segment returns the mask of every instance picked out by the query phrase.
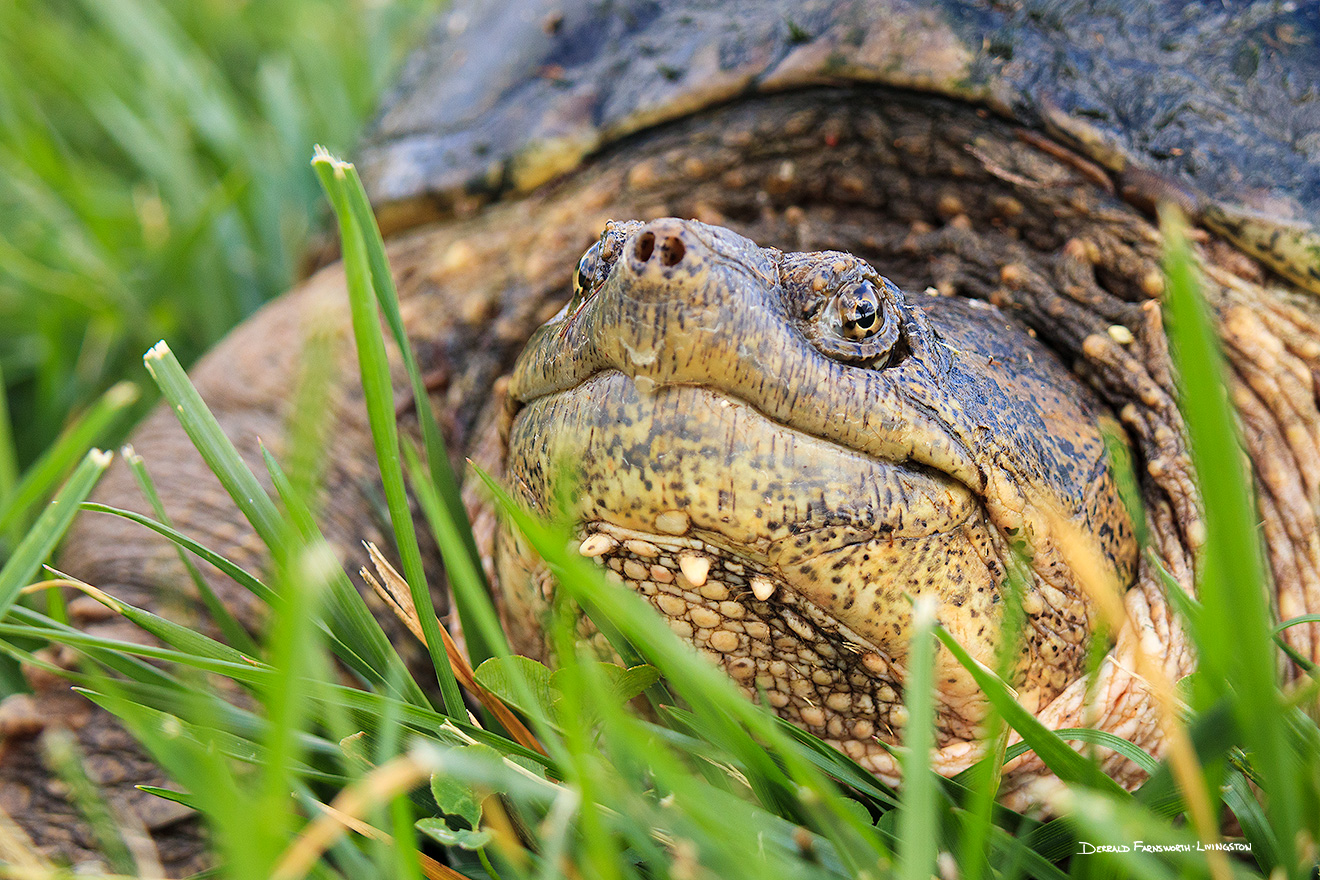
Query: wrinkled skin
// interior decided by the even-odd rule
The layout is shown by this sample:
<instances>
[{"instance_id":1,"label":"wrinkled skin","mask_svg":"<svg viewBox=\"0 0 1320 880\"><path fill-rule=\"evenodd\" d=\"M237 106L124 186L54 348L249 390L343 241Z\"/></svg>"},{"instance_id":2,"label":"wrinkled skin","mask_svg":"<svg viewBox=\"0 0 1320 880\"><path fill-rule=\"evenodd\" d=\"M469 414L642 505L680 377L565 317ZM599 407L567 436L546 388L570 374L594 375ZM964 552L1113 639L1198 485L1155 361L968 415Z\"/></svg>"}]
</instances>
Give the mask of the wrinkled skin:
<instances>
[{"instance_id":1,"label":"wrinkled skin","mask_svg":"<svg viewBox=\"0 0 1320 880\"><path fill-rule=\"evenodd\" d=\"M500 431L513 363L533 332L572 297L574 268L611 218L695 217L783 251L853 253L903 289L989 300L1046 344L1116 414L1132 444L1154 549L1173 576L1191 589L1193 553L1203 533L1159 312L1159 237L1148 218L1097 183L1092 169L1066 150L1037 147L1019 128L965 104L875 89L825 88L740 101L649 130L604 151L553 185L395 236L390 247L409 333L429 379L452 453L499 474L504 459ZM1245 423L1282 618L1320 608L1320 556L1315 515L1320 489L1320 427L1314 380L1320 369L1316 305L1209 233L1202 236L1208 294L1230 359L1233 398ZM241 451L261 474L257 437L277 450L299 359L297 342L316 326L330 326L343 379L333 407L337 424L327 465L327 531L353 572L361 563L358 539L383 535L371 498L378 493L359 389L353 380L342 271L331 266L240 328L197 367L194 380ZM1159 753L1164 742L1147 693L1130 662L1143 645L1171 681L1194 668L1190 647L1144 558L1123 600L1129 620L1089 690L1077 680L1037 712L1053 728L1095 724ZM204 614L169 546L112 517L82 517L61 559L65 569L127 599L205 627ZM245 565L261 564L256 540L164 409L139 429L133 440L155 474L174 522ZM95 843L39 762L39 739L13 735L0 766L0 802L47 851L75 859L95 859ZM168 870L179 874L205 859L195 819L154 813L132 783L144 781L106 733L113 723L102 713L61 712L51 723L70 723L96 757L88 767L118 809L136 814L157 840ZM1021 809L1047 800L1056 783L1029 753L1006 768L1001 799ZM98 492L102 499L144 510L126 470L116 467ZM257 615L242 590L211 571L212 588L252 627ZM492 553L495 519L473 490L466 494L482 549ZM1286 636L1303 655L1317 656L1314 627L1291 628ZM1130 786L1141 777L1129 763L1109 753L1101 766ZM81 604L72 609L79 624L99 629L116 625ZM969 480L989 518L1002 492ZM943 751L951 767L960 745ZM62 686L44 679L43 695ZM401 372L395 388L407 399Z\"/></svg>"},{"instance_id":2,"label":"wrinkled skin","mask_svg":"<svg viewBox=\"0 0 1320 880\"><path fill-rule=\"evenodd\" d=\"M413 57L363 149L364 178L387 226L395 228L505 192L527 192L579 164L607 143L725 102L823 85L876 84L971 102L1029 126L1038 150L1067 145L1091 182L1146 208L1167 199L1286 277L1320 294L1320 118L1314 92L1320 73L1320 5L1269 0L1079 2L959 0L672 0L526 0L516 3L460 0L430 34L431 46Z\"/></svg>"},{"instance_id":3,"label":"wrinkled skin","mask_svg":"<svg viewBox=\"0 0 1320 880\"><path fill-rule=\"evenodd\" d=\"M898 291L862 260L843 253L788 254L761 247L723 228L665 218L654 223L610 223L572 303L534 335L511 375L508 479L533 509L553 514L555 498L570 497L590 554L648 598L678 632L721 665L755 698L758 685L778 711L891 777L896 769L878 737L894 744L903 727L903 690L912 610L903 595L933 599L939 617L978 661L994 668L1003 639L1005 580L1015 545L1032 560L1022 597L1025 635L1013 667L1020 701L1036 710L1084 675L1094 624L1094 603L1078 582L1050 528L1062 518L1085 534L1110 590L1125 591L1135 574L1136 544L1105 453L1099 403L1045 348L987 304ZM957 758L939 761L941 772L955 773L975 760L964 744L976 740L987 706L971 675L943 649L936 670L939 742ZM505 538L497 567L520 645L535 652L544 629L543 571Z\"/></svg>"}]
</instances>

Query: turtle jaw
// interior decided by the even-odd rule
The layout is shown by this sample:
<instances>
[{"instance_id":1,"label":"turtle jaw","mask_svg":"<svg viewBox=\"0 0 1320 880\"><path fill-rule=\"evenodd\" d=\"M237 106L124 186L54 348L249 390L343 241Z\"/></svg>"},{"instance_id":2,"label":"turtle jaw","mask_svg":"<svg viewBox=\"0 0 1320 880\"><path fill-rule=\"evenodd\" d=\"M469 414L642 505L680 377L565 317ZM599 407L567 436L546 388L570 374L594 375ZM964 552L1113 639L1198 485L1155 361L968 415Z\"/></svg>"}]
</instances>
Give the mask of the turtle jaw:
<instances>
[{"instance_id":1,"label":"turtle jaw","mask_svg":"<svg viewBox=\"0 0 1320 880\"><path fill-rule=\"evenodd\" d=\"M980 661L992 664L999 638L1000 541L975 495L946 475L881 461L776 423L740 400L694 386L642 387L614 369L599 374L573 389L533 400L519 412L509 432L508 479L526 504L543 513L562 513L578 525L582 553L600 561L611 575L648 599L675 631L724 668L752 697L763 688L777 711L859 757L881 749L874 737L896 742L903 724L903 685L911 609L905 595L934 594L949 626ZM969 675L945 652L939 660L941 740L947 742L973 740L986 707ZM502 540L497 563L510 614L541 623L553 585L534 559L520 555L509 540ZM555 500L568 498L569 510L554 511ZM515 625L516 632L542 631L544 627Z\"/></svg>"}]
</instances>

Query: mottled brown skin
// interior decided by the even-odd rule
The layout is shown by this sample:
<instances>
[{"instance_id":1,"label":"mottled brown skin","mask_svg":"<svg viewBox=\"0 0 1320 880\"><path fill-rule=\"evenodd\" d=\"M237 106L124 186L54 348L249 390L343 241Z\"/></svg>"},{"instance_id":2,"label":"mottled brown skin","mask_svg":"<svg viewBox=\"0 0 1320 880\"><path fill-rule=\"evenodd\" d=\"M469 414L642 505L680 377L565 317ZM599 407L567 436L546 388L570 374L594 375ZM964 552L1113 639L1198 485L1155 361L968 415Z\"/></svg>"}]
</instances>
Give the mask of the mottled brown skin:
<instances>
[{"instance_id":1,"label":"mottled brown skin","mask_svg":"<svg viewBox=\"0 0 1320 880\"><path fill-rule=\"evenodd\" d=\"M1058 155L1029 145L1014 126L957 103L869 90L825 89L742 101L638 134L546 188L395 236L390 246L410 334L435 387L434 397L453 451L497 472L502 464L499 426L508 386L504 380L533 329L556 314L570 297L576 263L611 218L691 217L725 226L764 246L803 252L837 250L861 257L902 288L988 300L1047 344L1117 415L1132 443L1155 549L1175 578L1190 588L1193 552L1203 533L1159 312L1159 238L1150 221ZM1320 372L1316 303L1291 291L1238 251L1206 235L1207 287L1232 364L1232 388L1253 460L1282 616L1320 608L1320 556L1315 515L1320 502L1320 428L1314 379ZM332 266L232 334L196 371L197 383L244 455L256 456L256 435L277 446L302 332L324 316L349 359L340 270ZM107 516L82 517L61 560L67 569L112 592L198 622L205 615L162 543ZM254 541L166 411L157 412L134 438L155 473L174 521L225 553ZM357 539L379 529L370 499L375 481L357 388L344 372L329 478L331 533L354 570L359 563ZM1146 690L1122 662L1103 666L1090 710L1076 681L1037 716L1055 728L1093 722L1158 752L1162 740ZM45 771L30 760L0 762L0 804L30 804L13 814L43 846L76 860L96 857ZM1118 633L1111 659L1147 649L1172 680L1193 668L1190 649L1144 559L1123 601L1135 625ZM1046 798L1053 783L1030 753L1007 768L1002 797L1019 808ZM194 823L149 823L176 873L202 859L202 843ZM114 469L99 497L143 510L125 470ZM471 491L468 496L482 547L493 544L494 518ZM103 737L108 718L93 712L87 722L64 713L85 742ZM254 610L217 574L213 586L254 626ZM1317 656L1313 627L1293 627L1287 637L1304 655ZM1138 776L1120 757L1108 755L1104 768L1130 785ZM115 798L135 781L111 776L106 788Z\"/></svg>"},{"instance_id":2,"label":"mottled brown skin","mask_svg":"<svg viewBox=\"0 0 1320 880\"><path fill-rule=\"evenodd\" d=\"M534 335L511 376L507 478L532 508L550 515L559 496L574 499L566 514L581 524L589 553L650 599L676 630L738 679L751 697L760 686L777 710L889 776L895 771L882 741L898 742L911 614L905 596L933 598L939 619L986 666L999 666L1006 578L1015 544L1032 560L1021 600L1027 617L1014 677L1021 701L1035 710L1084 675L1094 624L1093 602L1079 586L1051 531L1055 519L1070 521L1088 537L1114 591L1126 590L1135 574L1136 543L1112 475L1100 428L1103 409L1050 352L990 305L925 294L903 295L863 261L844 253L787 254L758 246L723 227L665 219L609 225L576 299ZM939 746L974 741L988 707L970 674L943 649L936 668ZM542 566L515 554L507 539L496 562L521 646L536 651L549 605L540 593ZM857 309L859 295L868 301L865 326L830 319ZM969 753L940 767L952 773L973 760Z\"/></svg>"}]
</instances>

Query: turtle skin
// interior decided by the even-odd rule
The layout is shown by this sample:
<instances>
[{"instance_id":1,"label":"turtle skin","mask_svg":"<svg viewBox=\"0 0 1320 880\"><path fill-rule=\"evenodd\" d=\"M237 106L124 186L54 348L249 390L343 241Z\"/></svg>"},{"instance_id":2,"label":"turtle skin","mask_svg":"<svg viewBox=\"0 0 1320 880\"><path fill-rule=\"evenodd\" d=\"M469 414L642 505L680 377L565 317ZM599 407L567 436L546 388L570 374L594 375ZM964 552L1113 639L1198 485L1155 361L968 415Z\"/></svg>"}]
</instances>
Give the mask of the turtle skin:
<instances>
[{"instance_id":1,"label":"turtle skin","mask_svg":"<svg viewBox=\"0 0 1320 880\"><path fill-rule=\"evenodd\" d=\"M1160 241L1150 219L1120 194L1111 173L1077 153L972 104L878 87L827 86L747 98L666 121L611 144L549 184L394 234L390 246L409 334L426 371L453 455L503 474L502 420L514 363L531 335L570 300L577 261L613 219L693 218L786 252L838 251L859 258L901 289L988 301L1026 335L1034 334L1117 417L1132 445L1154 549L1170 573L1190 590L1195 552L1204 533L1158 306ZM1320 608L1320 557L1315 519L1320 488L1320 429L1314 383L1320 367L1320 327L1314 302L1214 232L1199 233L1207 290L1232 367L1231 386L1253 460L1281 618ZM358 388L352 375L342 271L332 265L240 327L196 368L195 381L242 452L257 461L257 435L277 447L298 365L297 340L315 328L338 341L337 428L327 466L329 535L356 570L358 540L382 535L371 501L376 480ZM206 625L169 547L109 517L82 517L61 557L64 568L128 600ZM133 443L154 470L174 522L241 562L261 564L257 544L166 411L159 411L136 434ZM35 757L37 740L14 736L0 773L0 800L41 845L74 860L95 859L95 848ZM1191 650L1146 559L1140 559L1123 600L1131 627L1118 633L1110 656L1122 659L1146 644L1170 681L1195 668ZM1159 752L1158 722L1147 691L1127 666L1107 664L1096 685L1101 726ZM135 811L158 841L170 872L204 861L204 842L191 818L147 816L130 787L141 779L92 767L119 809ZM1048 800L1053 782L1030 753L1007 768L1002 798L1020 808ZM1037 713L1051 727L1071 726L1083 720L1083 700L1056 697ZM494 559L496 519L470 490L466 496L482 549ZM141 510L126 470L109 472L98 497ZM105 715L60 713L83 742L104 742ZM257 613L235 586L215 575L212 587L249 624ZM1293 627L1287 637L1303 655L1317 655L1313 627ZM1119 756L1108 755L1104 769L1129 785L1139 778ZM77 608L88 628L115 627Z\"/></svg>"},{"instance_id":2,"label":"turtle skin","mask_svg":"<svg viewBox=\"0 0 1320 880\"><path fill-rule=\"evenodd\" d=\"M1120 434L1116 420L1049 350L987 302L900 290L855 256L838 252L789 253L763 248L722 227L665 217L649 223L611 223L579 273L579 295L533 336L510 377L506 464L508 485L530 509L578 522L584 550L621 583L647 597L677 632L757 697L892 781L899 771L887 746L900 744L913 601L932 601L938 619L979 663L1002 668L1001 651L1017 651L1006 663L1020 702L1037 712L1085 680L1097 619L1094 589L1121 596L1134 582L1138 547L1103 434ZM969 672L943 648L936 662L936 768L952 776L978 759L989 706ZM496 566L515 645L540 657L555 605L549 571L512 536L501 533ZM1082 584L1072 554L1099 560L1096 583ZM1005 623L1009 595L1023 613L1020 634ZM1019 555L1030 562L1016 591L1007 582Z\"/></svg>"}]
</instances>

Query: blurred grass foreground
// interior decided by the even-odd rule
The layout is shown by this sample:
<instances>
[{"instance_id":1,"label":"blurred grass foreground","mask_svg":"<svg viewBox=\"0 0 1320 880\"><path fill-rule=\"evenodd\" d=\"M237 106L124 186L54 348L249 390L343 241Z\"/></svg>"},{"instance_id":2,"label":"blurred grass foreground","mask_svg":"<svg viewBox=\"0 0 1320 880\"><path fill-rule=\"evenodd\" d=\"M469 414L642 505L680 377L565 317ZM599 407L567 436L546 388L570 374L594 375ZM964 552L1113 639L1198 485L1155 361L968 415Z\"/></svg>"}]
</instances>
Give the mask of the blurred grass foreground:
<instances>
[{"instance_id":1,"label":"blurred grass foreground","mask_svg":"<svg viewBox=\"0 0 1320 880\"><path fill-rule=\"evenodd\" d=\"M5 0L0 3L0 368L14 430L0 437L0 496L7 494L17 474L43 455L69 419L124 375L141 376L140 356L158 339L165 338L187 366L231 327L294 281L314 230L324 226L325 209L308 157L313 142L351 153L359 130L371 114L404 53L421 38L440 4L437 0Z\"/></svg>"}]
</instances>

